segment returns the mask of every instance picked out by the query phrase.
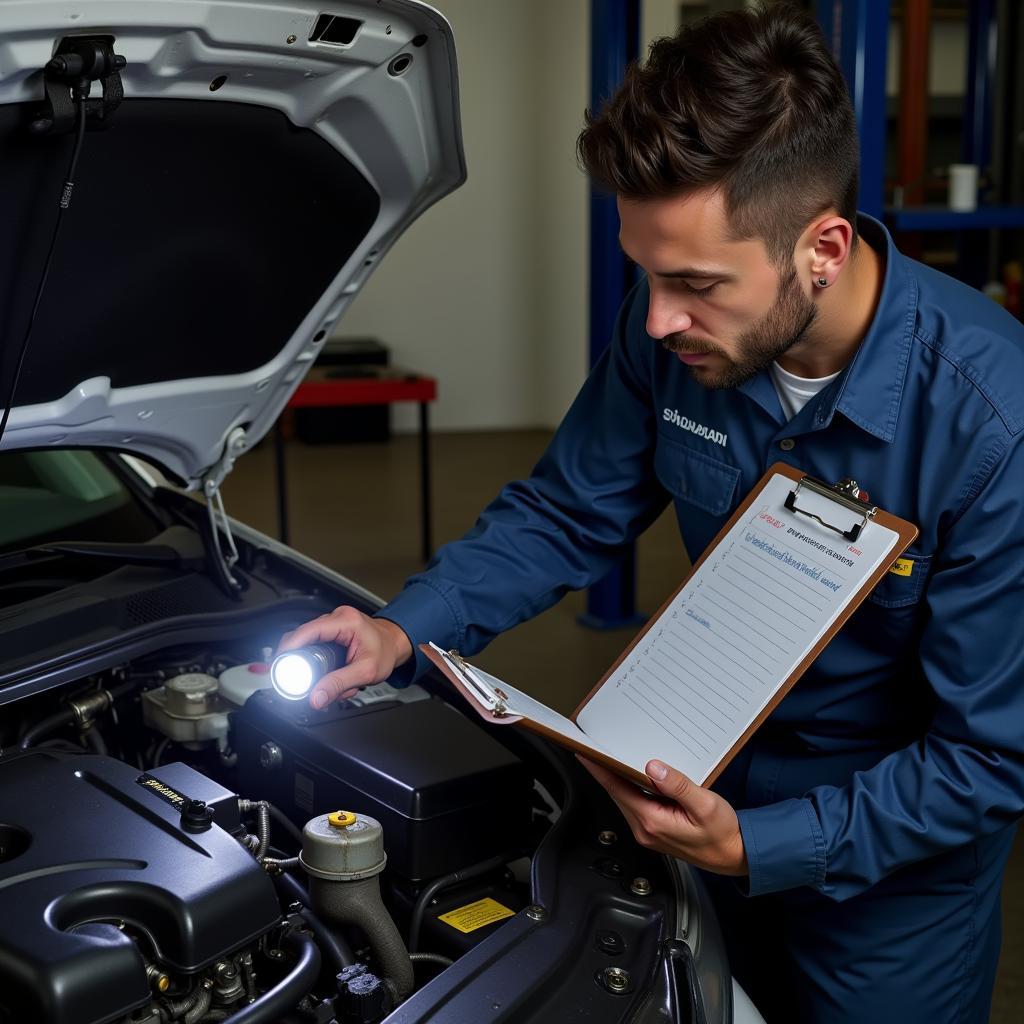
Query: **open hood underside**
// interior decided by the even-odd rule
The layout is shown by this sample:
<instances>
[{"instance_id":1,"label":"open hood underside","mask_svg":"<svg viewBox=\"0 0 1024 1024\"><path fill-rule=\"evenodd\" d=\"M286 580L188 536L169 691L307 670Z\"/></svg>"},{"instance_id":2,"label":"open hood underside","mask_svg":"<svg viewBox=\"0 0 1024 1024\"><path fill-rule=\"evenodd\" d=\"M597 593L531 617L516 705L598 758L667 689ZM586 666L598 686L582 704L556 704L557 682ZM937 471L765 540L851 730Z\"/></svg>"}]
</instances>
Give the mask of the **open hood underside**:
<instances>
[{"instance_id":1,"label":"open hood underside","mask_svg":"<svg viewBox=\"0 0 1024 1024\"><path fill-rule=\"evenodd\" d=\"M227 456L235 457L267 432L370 271L413 219L464 180L453 41L448 23L428 6L403 0L314 5L287 0L152 0L0 2L0 218L6 227L0 245L0 412L8 393L53 229L74 135L32 132L44 103L43 67L69 36L106 36L128 63L120 73L125 98L102 127L85 133L71 208L66 210L1 448L108 447L140 454L195 487Z\"/></svg>"}]
</instances>

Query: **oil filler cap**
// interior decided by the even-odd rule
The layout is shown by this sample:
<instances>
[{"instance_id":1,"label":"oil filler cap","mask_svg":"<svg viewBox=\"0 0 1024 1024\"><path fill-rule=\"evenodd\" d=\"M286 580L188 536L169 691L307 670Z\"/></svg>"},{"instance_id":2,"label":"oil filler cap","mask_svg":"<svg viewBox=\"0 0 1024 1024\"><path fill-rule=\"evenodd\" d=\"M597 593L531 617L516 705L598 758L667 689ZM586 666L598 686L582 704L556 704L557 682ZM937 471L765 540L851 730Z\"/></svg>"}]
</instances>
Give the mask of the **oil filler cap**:
<instances>
[{"instance_id":1,"label":"oil filler cap","mask_svg":"<svg viewBox=\"0 0 1024 1024\"><path fill-rule=\"evenodd\" d=\"M214 809L201 800L190 799L185 801L182 808L180 822L183 830L190 833L201 833L210 829L214 819Z\"/></svg>"},{"instance_id":2,"label":"oil filler cap","mask_svg":"<svg viewBox=\"0 0 1024 1024\"><path fill-rule=\"evenodd\" d=\"M346 828L356 823L357 817L354 813L347 811L336 811L328 814L328 824L335 828Z\"/></svg>"}]
</instances>

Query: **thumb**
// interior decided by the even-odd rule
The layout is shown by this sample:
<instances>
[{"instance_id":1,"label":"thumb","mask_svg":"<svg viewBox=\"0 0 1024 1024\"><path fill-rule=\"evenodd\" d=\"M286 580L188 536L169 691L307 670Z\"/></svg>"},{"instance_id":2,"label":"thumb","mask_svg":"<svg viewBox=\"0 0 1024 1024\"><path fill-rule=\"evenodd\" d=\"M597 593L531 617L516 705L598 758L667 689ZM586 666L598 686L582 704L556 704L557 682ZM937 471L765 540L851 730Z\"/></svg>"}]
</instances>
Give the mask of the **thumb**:
<instances>
[{"instance_id":1,"label":"thumb","mask_svg":"<svg viewBox=\"0 0 1024 1024\"><path fill-rule=\"evenodd\" d=\"M700 796L705 792L681 772L658 760L650 760L646 766L646 773L653 783L659 793L673 800L687 810L699 810Z\"/></svg>"}]
</instances>

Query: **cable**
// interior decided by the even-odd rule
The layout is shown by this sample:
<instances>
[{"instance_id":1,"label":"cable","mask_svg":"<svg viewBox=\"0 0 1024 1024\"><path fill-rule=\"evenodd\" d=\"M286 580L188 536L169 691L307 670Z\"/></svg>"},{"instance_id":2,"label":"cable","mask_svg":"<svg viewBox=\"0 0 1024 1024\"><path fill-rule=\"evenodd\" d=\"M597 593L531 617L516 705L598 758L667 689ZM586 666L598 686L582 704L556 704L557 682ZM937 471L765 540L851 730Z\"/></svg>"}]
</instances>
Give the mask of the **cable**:
<instances>
[{"instance_id":1,"label":"cable","mask_svg":"<svg viewBox=\"0 0 1024 1024\"><path fill-rule=\"evenodd\" d=\"M63 220L63 214L69 207L74 184L74 177L85 133L86 112L85 93L76 87L75 96L77 104L76 137L68 170L62 188L57 217L26 329L21 345L0 421L0 443L3 437L12 408L34 324L48 278L53 256Z\"/></svg>"},{"instance_id":2,"label":"cable","mask_svg":"<svg viewBox=\"0 0 1024 1024\"><path fill-rule=\"evenodd\" d=\"M414 964L423 963L427 963L440 966L444 968L452 966L454 962L452 959L439 954L429 953L412 953L410 958Z\"/></svg>"},{"instance_id":3,"label":"cable","mask_svg":"<svg viewBox=\"0 0 1024 1024\"><path fill-rule=\"evenodd\" d=\"M277 807L273 804L268 802L269 813L272 819L301 847L303 842L303 834L285 814Z\"/></svg>"}]
</instances>

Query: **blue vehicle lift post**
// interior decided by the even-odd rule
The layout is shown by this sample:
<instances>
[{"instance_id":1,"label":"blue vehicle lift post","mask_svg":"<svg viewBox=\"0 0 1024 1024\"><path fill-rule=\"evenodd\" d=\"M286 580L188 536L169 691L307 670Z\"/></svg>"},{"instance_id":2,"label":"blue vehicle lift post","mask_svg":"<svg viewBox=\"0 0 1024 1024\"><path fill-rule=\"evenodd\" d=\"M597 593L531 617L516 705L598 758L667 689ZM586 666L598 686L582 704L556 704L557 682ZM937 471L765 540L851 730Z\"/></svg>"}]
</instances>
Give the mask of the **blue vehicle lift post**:
<instances>
[{"instance_id":1,"label":"blue vehicle lift post","mask_svg":"<svg viewBox=\"0 0 1024 1024\"><path fill-rule=\"evenodd\" d=\"M614 196L591 190L590 202L589 343L589 362L592 367L610 342L619 309L633 280L633 274L618 244L619 223ZM626 65L639 56L640 18L640 0L591 0L591 109L597 111L622 82ZM581 624L596 629L610 629L637 625L644 620L636 611L636 571L635 546L631 546L622 560L605 578L588 588L587 610L580 618Z\"/></svg>"}]
</instances>

